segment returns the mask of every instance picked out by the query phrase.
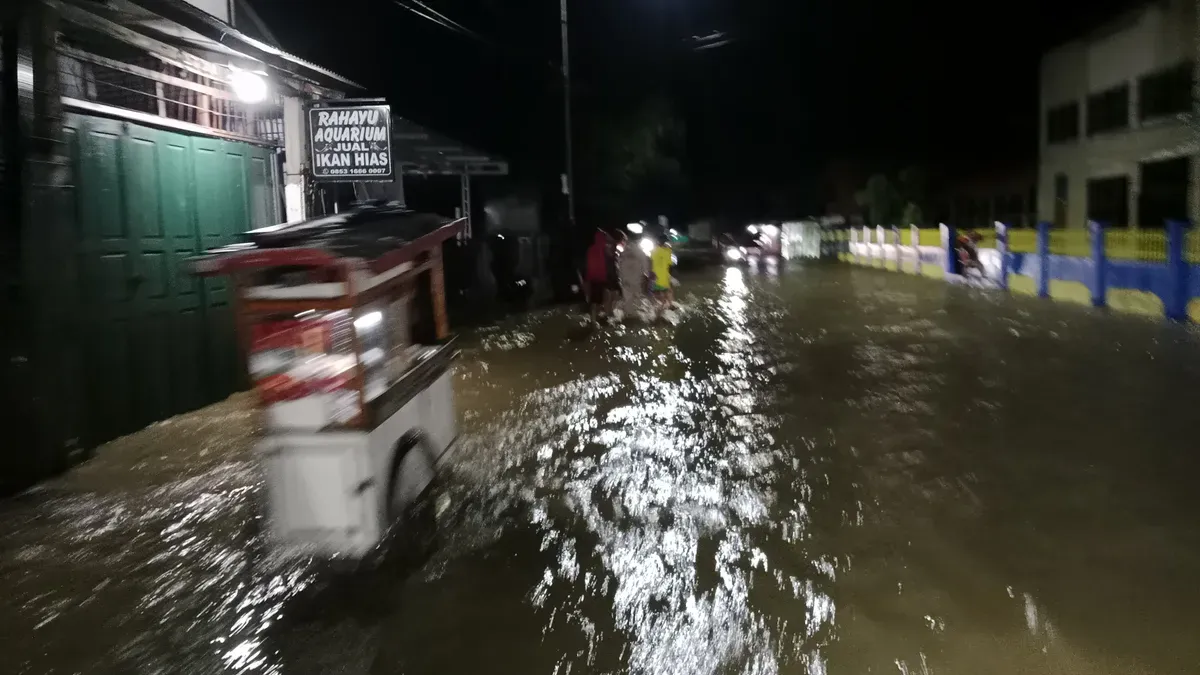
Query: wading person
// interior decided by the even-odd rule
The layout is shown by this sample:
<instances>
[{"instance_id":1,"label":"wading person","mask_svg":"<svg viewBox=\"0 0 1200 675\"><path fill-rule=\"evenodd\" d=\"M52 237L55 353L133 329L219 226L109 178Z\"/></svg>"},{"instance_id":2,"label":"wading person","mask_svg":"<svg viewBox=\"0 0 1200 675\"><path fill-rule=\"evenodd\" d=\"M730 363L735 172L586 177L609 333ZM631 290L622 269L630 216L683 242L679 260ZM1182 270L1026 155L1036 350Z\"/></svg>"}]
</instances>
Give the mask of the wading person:
<instances>
[{"instance_id":1,"label":"wading person","mask_svg":"<svg viewBox=\"0 0 1200 675\"><path fill-rule=\"evenodd\" d=\"M610 298L609 279L611 248L608 236L602 230L597 230L592 244L588 248L585 261L585 291L589 306L592 322L598 322L602 309L609 309Z\"/></svg>"},{"instance_id":2,"label":"wading person","mask_svg":"<svg viewBox=\"0 0 1200 675\"><path fill-rule=\"evenodd\" d=\"M665 309L673 307L674 303L674 294L671 281L672 250L669 243L664 239L654 248L651 257L652 284L651 291L656 303L656 314L659 318Z\"/></svg>"},{"instance_id":3,"label":"wading person","mask_svg":"<svg viewBox=\"0 0 1200 675\"><path fill-rule=\"evenodd\" d=\"M969 276L970 271L974 270L983 278L987 277L986 271L980 260L978 250L978 243L982 238L977 232L957 235L956 250L958 258L958 273L965 277Z\"/></svg>"},{"instance_id":4,"label":"wading person","mask_svg":"<svg viewBox=\"0 0 1200 675\"><path fill-rule=\"evenodd\" d=\"M618 270L620 283L621 305L625 320L629 320L639 317L647 294L647 285L649 281L649 260L640 247L629 243L626 234L622 231L619 236L623 245L618 262Z\"/></svg>"}]
</instances>

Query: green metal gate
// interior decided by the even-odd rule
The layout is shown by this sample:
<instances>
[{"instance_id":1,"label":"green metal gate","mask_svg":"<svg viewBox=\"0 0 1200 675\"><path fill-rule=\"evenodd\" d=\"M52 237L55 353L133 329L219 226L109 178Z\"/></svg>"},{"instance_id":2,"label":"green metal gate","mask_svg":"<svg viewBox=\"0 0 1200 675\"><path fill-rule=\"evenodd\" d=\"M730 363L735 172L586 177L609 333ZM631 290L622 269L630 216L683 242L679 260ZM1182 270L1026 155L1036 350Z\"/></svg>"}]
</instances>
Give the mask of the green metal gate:
<instances>
[{"instance_id":1,"label":"green metal gate","mask_svg":"<svg viewBox=\"0 0 1200 675\"><path fill-rule=\"evenodd\" d=\"M241 387L242 380L233 325L230 289L223 279L201 280L189 274L182 261L205 248L235 242L237 233L269 223L273 209L272 150L250 144L160 130L125 121L71 114L66 122L75 188L75 219L78 230L78 322L83 349L84 444L93 445L140 428L152 422L217 401Z\"/></svg>"}]
</instances>

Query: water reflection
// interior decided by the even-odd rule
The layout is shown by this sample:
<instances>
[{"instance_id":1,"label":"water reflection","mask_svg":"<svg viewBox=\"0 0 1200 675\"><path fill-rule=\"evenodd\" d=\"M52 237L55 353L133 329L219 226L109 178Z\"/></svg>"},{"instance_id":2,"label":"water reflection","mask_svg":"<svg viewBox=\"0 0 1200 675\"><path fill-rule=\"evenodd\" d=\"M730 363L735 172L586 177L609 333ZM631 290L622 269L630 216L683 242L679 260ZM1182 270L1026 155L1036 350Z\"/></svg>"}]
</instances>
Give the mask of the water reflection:
<instances>
[{"instance_id":1,"label":"water reflection","mask_svg":"<svg viewBox=\"0 0 1200 675\"><path fill-rule=\"evenodd\" d=\"M773 559L771 537L778 528L794 542L803 538L808 508L796 499L779 509L773 483L779 468L791 465L781 454L764 410L772 398L771 375L761 367L761 336L749 309L755 298L739 267L726 270L718 296L705 301L715 311L698 313L719 325L712 346L691 359L677 335L652 327L638 343L615 346L613 358L636 366L616 380L604 378L563 385L549 399L540 391L532 398L553 405L531 412L541 429L532 488L512 496L532 499L526 509L541 531L542 547L552 561L526 599L551 617L574 615L589 637L587 655L558 663L587 671L596 666L592 655L607 641L619 641L623 666L636 673L778 672L783 662L805 663L816 673L824 669L820 647L831 638L837 608L813 576L833 573L833 565L825 560L814 568L804 560ZM608 616L577 615L591 596ZM512 438L484 429L478 436L506 445Z\"/></svg>"},{"instance_id":2,"label":"water reflection","mask_svg":"<svg viewBox=\"0 0 1200 675\"><path fill-rule=\"evenodd\" d=\"M13 672L455 673L836 674L848 673L1124 675L1197 673L1200 549L1190 477L1200 468L1179 441L1191 433L1187 398L1167 394L1200 386L1197 337L1045 303L989 300L984 314L972 292L870 270L786 267L776 280L759 270L731 267L706 280L685 279L679 321L614 326L575 339L575 316L557 310L525 315L468 336L456 376L463 423L460 451L444 485L451 502L440 525L440 551L418 568L400 561L346 575L324 564L270 559L259 530L261 480L250 446L257 428L245 400L236 399L116 443L69 477L2 507L7 530L0 551L0 636Z\"/></svg>"}]
</instances>

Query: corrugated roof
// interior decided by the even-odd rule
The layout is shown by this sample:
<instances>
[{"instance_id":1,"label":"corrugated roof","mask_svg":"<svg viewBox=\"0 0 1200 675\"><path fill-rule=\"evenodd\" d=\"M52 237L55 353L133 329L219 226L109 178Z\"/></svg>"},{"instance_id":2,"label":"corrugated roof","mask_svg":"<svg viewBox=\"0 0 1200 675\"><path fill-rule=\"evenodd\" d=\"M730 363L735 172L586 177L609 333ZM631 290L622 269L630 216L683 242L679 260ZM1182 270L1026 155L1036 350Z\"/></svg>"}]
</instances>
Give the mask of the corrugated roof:
<instances>
[{"instance_id":1,"label":"corrugated roof","mask_svg":"<svg viewBox=\"0 0 1200 675\"><path fill-rule=\"evenodd\" d=\"M125 0L171 21L175 22L220 45L232 48L268 65L300 77L306 77L324 86L354 90L364 90L363 86L330 70L307 61L245 34L220 20L181 0Z\"/></svg>"}]
</instances>

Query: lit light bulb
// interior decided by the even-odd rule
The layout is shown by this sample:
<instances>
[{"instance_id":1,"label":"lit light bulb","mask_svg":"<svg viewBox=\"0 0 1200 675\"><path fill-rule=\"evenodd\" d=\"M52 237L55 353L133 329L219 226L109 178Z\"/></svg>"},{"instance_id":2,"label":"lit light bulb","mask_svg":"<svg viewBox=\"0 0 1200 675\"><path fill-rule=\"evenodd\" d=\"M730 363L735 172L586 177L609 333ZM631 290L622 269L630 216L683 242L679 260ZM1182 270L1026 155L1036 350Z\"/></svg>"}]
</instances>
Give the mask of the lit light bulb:
<instances>
[{"instance_id":1,"label":"lit light bulb","mask_svg":"<svg viewBox=\"0 0 1200 675\"><path fill-rule=\"evenodd\" d=\"M268 94L268 89L266 81L260 74L249 71L233 68L228 82L234 93L241 102L252 104L265 101Z\"/></svg>"}]
</instances>

